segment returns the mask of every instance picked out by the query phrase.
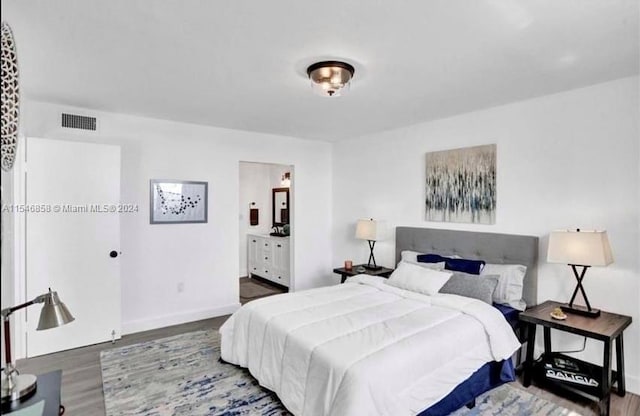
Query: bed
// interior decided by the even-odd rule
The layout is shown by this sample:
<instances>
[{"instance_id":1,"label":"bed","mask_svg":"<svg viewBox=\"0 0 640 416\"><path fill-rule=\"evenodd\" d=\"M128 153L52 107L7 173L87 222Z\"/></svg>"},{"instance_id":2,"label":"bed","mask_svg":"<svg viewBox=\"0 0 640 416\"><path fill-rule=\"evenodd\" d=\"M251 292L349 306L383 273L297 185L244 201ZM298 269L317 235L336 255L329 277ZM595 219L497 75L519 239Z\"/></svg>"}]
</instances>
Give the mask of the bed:
<instances>
[{"instance_id":1,"label":"bed","mask_svg":"<svg viewBox=\"0 0 640 416\"><path fill-rule=\"evenodd\" d=\"M527 267L523 288L523 298L528 308L537 304L537 271L539 238L534 236L530 236L421 228L405 227L397 227L396 232L396 264L400 260L402 251L407 250L428 253L437 253L447 256L459 256L472 259L484 259L487 263L504 264L521 264ZM421 416L446 415L463 406L473 404L475 398L485 392L514 379L514 361L519 359L497 362L489 362L484 365L437 403L419 414ZM524 339L519 333L518 310L500 305L494 305L503 315L520 339Z\"/></svg>"},{"instance_id":2,"label":"bed","mask_svg":"<svg viewBox=\"0 0 640 416\"><path fill-rule=\"evenodd\" d=\"M295 415L423 415L446 414L468 402L482 392L510 379L509 359L520 345L507 321L499 310L480 301L459 296L435 294L431 296L391 286L383 278L360 275L349 279L345 284L264 298L246 304L221 327L221 356L224 361L247 368L262 386L275 392L287 408ZM396 250L398 257L404 249L484 259L495 263L524 264L529 268L525 281L525 300L535 302L537 251L537 237L400 227L396 231Z\"/></svg>"}]
</instances>

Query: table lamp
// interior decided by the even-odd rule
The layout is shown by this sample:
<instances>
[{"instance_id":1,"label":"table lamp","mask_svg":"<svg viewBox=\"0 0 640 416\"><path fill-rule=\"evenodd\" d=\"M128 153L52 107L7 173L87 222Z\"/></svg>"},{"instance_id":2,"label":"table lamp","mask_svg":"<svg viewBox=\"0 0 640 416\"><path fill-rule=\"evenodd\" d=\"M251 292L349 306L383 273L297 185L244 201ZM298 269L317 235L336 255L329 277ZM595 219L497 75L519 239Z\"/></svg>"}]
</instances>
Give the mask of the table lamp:
<instances>
[{"instance_id":1,"label":"table lamp","mask_svg":"<svg viewBox=\"0 0 640 416\"><path fill-rule=\"evenodd\" d=\"M364 267L370 270L379 270L383 267L376 265L374 254L374 248L376 241L380 239L380 229L378 221L371 219L362 219L357 222L355 238L363 240L367 240L370 248L370 254L367 265Z\"/></svg>"},{"instance_id":2,"label":"table lamp","mask_svg":"<svg viewBox=\"0 0 640 416\"><path fill-rule=\"evenodd\" d=\"M600 316L600 310L592 308L582 285L587 269L592 266L606 266L614 262L606 231L584 231L578 230L562 230L554 231L550 234L547 261L553 263L562 263L570 265L577 281L576 287L569 303L560 307L563 311L594 318ZM573 304L578 291L580 291L586 303L586 307Z\"/></svg>"},{"instance_id":3,"label":"table lamp","mask_svg":"<svg viewBox=\"0 0 640 416\"><path fill-rule=\"evenodd\" d=\"M49 288L49 292L39 296L32 300L23 304L2 310L1 315L4 322L5 352L5 377L2 381L2 403L16 400L24 398L36 389L37 379L36 375L26 374L19 374L12 363L10 331L10 315L19 310L38 303L44 303L40 315L37 330L43 330L57 327L71 322L75 319L71 314L63 302L61 302L56 292L52 292Z\"/></svg>"}]
</instances>

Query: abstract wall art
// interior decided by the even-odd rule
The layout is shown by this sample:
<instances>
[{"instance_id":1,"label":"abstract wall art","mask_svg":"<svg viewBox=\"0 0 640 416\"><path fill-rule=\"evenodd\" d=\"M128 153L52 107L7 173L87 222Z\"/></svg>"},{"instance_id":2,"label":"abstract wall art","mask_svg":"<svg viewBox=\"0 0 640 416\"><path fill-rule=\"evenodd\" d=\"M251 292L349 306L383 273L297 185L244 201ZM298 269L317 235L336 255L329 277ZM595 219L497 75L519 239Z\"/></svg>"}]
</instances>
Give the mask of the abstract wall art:
<instances>
[{"instance_id":1,"label":"abstract wall art","mask_svg":"<svg viewBox=\"0 0 640 416\"><path fill-rule=\"evenodd\" d=\"M158 180L152 179L150 182L150 224L202 223L207 223L208 201L208 182L168 180Z\"/></svg>"},{"instance_id":2,"label":"abstract wall art","mask_svg":"<svg viewBox=\"0 0 640 416\"><path fill-rule=\"evenodd\" d=\"M487 224L495 224L496 200L496 144L426 153L426 195L425 204L427 221L456 222Z\"/></svg>"}]
</instances>

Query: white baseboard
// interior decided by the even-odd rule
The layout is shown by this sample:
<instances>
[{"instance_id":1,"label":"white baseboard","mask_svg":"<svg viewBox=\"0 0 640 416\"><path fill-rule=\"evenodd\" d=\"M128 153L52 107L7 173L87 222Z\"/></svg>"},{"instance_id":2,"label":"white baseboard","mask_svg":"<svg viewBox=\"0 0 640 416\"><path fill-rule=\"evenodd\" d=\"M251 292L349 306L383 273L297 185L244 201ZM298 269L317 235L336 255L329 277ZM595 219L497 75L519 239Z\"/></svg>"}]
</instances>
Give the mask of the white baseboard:
<instances>
[{"instance_id":1,"label":"white baseboard","mask_svg":"<svg viewBox=\"0 0 640 416\"><path fill-rule=\"evenodd\" d=\"M164 327L186 323L230 314L236 311L241 306L239 302L230 305L209 309L199 310L170 315L166 315L147 319L125 322L122 325L122 334L125 335Z\"/></svg>"},{"instance_id":2,"label":"white baseboard","mask_svg":"<svg viewBox=\"0 0 640 416\"><path fill-rule=\"evenodd\" d=\"M627 392L629 392L633 393L637 395L640 395L640 377L636 376L632 376L627 373L625 377L626 387Z\"/></svg>"}]
</instances>

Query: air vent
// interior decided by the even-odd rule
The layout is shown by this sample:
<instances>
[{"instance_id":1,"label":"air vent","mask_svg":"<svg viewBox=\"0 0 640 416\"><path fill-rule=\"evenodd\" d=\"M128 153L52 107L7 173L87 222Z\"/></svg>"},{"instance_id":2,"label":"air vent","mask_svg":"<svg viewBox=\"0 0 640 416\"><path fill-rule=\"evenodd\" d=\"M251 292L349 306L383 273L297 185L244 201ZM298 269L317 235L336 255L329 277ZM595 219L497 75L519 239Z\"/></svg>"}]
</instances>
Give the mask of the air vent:
<instances>
[{"instance_id":1,"label":"air vent","mask_svg":"<svg viewBox=\"0 0 640 416\"><path fill-rule=\"evenodd\" d=\"M62 113L62 127L67 128L72 128L85 130L96 131L96 126L97 120L95 117L91 117L72 114Z\"/></svg>"}]
</instances>

